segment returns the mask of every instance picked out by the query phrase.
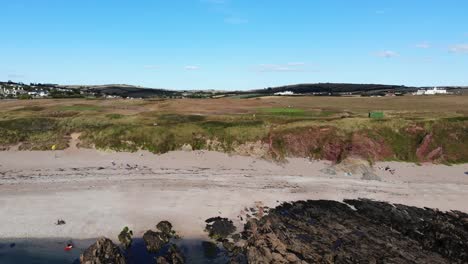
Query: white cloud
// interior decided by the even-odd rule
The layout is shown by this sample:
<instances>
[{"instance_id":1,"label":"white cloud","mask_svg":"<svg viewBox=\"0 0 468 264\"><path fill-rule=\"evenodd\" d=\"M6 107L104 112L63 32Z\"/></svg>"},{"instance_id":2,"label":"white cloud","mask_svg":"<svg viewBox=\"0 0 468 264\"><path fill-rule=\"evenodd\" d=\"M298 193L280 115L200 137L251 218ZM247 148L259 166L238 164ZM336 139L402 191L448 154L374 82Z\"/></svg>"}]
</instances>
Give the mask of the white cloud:
<instances>
[{"instance_id":1,"label":"white cloud","mask_svg":"<svg viewBox=\"0 0 468 264\"><path fill-rule=\"evenodd\" d=\"M292 63L280 64L262 64L258 65L257 70L257 71L262 72L301 72L306 71L305 67L303 67L307 65L306 64L302 62L290 62Z\"/></svg>"},{"instance_id":2,"label":"white cloud","mask_svg":"<svg viewBox=\"0 0 468 264\"><path fill-rule=\"evenodd\" d=\"M291 63L287 63L287 65L292 66L304 66L307 64L303 62L289 62Z\"/></svg>"},{"instance_id":3,"label":"white cloud","mask_svg":"<svg viewBox=\"0 0 468 264\"><path fill-rule=\"evenodd\" d=\"M184 69L187 70L192 71L201 69L200 68L199 66L189 65L187 66L185 66Z\"/></svg>"},{"instance_id":4,"label":"white cloud","mask_svg":"<svg viewBox=\"0 0 468 264\"><path fill-rule=\"evenodd\" d=\"M400 55L397 52L389 50L384 50L386 51L383 51L376 53L376 56L384 58L392 58L397 57Z\"/></svg>"},{"instance_id":5,"label":"white cloud","mask_svg":"<svg viewBox=\"0 0 468 264\"><path fill-rule=\"evenodd\" d=\"M423 43L419 43L415 45L416 48L425 49L431 48L431 44L427 42L421 42Z\"/></svg>"},{"instance_id":6,"label":"white cloud","mask_svg":"<svg viewBox=\"0 0 468 264\"><path fill-rule=\"evenodd\" d=\"M468 44L456 44L458 45L454 45L449 48L449 51L453 53L468 53Z\"/></svg>"}]
</instances>

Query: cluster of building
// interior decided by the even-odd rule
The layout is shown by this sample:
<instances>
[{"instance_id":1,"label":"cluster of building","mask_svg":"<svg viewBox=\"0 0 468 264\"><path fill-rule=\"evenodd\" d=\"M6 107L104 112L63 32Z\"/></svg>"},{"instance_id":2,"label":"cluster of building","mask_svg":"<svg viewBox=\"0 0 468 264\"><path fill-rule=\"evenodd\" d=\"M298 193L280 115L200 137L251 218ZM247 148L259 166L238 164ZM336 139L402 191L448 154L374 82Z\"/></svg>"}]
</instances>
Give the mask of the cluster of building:
<instances>
[{"instance_id":1,"label":"cluster of building","mask_svg":"<svg viewBox=\"0 0 468 264\"><path fill-rule=\"evenodd\" d=\"M0 97L16 97L22 94L26 94L27 92L20 86L8 86L0 84Z\"/></svg>"},{"instance_id":2,"label":"cluster of building","mask_svg":"<svg viewBox=\"0 0 468 264\"><path fill-rule=\"evenodd\" d=\"M4 98L5 99L30 98L41 98L56 97L59 95L75 94L77 92L72 89L61 87L51 84L38 84L30 83L32 84L16 83L12 82L0 82L0 99Z\"/></svg>"},{"instance_id":3,"label":"cluster of building","mask_svg":"<svg viewBox=\"0 0 468 264\"><path fill-rule=\"evenodd\" d=\"M416 92L412 94L414 95L433 95L444 94L448 94L446 89L442 89L435 87L431 89L420 89Z\"/></svg>"},{"instance_id":4,"label":"cluster of building","mask_svg":"<svg viewBox=\"0 0 468 264\"><path fill-rule=\"evenodd\" d=\"M34 98L44 98L49 96L49 92L48 90L32 87L27 87L30 89L25 89L23 85L19 84L8 84L0 83L0 98L17 98L21 96L28 96Z\"/></svg>"},{"instance_id":5,"label":"cluster of building","mask_svg":"<svg viewBox=\"0 0 468 264\"><path fill-rule=\"evenodd\" d=\"M44 90L35 90L33 91L29 91L28 94L29 95L36 98L38 97L41 98L47 97L49 96L49 92Z\"/></svg>"}]
</instances>

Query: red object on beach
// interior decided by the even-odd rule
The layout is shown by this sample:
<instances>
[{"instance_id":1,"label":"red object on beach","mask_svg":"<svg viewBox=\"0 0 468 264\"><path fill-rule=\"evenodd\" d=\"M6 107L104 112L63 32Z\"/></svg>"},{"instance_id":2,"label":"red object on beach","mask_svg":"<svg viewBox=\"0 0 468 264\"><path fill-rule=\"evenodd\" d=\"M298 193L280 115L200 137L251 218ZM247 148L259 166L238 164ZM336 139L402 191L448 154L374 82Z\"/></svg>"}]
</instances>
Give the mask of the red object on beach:
<instances>
[{"instance_id":1,"label":"red object on beach","mask_svg":"<svg viewBox=\"0 0 468 264\"><path fill-rule=\"evenodd\" d=\"M66 251L70 251L73 247L72 245L67 245L64 250Z\"/></svg>"}]
</instances>

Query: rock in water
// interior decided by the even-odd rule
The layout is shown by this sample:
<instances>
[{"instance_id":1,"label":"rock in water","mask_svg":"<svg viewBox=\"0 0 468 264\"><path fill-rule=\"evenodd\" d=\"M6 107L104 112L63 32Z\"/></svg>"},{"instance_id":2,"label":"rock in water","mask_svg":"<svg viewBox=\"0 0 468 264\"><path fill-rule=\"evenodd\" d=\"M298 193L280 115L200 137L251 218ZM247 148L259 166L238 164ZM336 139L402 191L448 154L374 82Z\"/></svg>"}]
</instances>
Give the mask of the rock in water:
<instances>
[{"instance_id":1,"label":"rock in water","mask_svg":"<svg viewBox=\"0 0 468 264\"><path fill-rule=\"evenodd\" d=\"M100 238L92 245L81 254L80 259L80 264L127 264L124 257L117 246L109 239L103 237Z\"/></svg>"},{"instance_id":2,"label":"rock in water","mask_svg":"<svg viewBox=\"0 0 468 264\"><path fill-rule=\"evenodd\" d=\"M157 232L150 230L149 230L143 235L143 239L147 248L148 252L154 253L158 253L169 241L170 237L166 234L161 232Z\"/></svg>"},{"instance_id":3,"label":"rock in water","mask_svg":"<svg viewBox=\"0 0 468 264\"><path fill-rule=\"evenodd\" d=\"M172 224L170 222L166 221L160 221L156 226L156 228L165 234L171 236L173 232L172 228Z\"/></svg>"},{"instance_id":4,"label":"rock in water","mask_svg":"<svg viewBox=\"0 0 468 264\"><path fill-rule=\"evenodd\" d=\"M133 231L128 228L129 227L124 227L124 228L118 236L119 241L121 242L125 249L127 249L131 246L132 242Z\"/></svg>"}]
</instances>

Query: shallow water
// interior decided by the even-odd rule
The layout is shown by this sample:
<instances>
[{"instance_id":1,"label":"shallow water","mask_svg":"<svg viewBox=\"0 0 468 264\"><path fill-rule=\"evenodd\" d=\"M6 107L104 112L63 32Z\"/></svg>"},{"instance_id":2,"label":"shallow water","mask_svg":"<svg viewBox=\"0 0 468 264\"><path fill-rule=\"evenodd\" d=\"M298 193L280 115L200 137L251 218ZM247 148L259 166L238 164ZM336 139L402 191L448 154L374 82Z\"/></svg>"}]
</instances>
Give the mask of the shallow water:
<instances>
[{"instance_id":1,"label":"shallow water","mask_svg":"<svg viewBox=\"0 0 468 264\"><path fill-rule=\"evenodd\" d=\"M78 264L80 255L88 247L96 241L96 239L80 240L73 240L64 238L62 239L0 239L0 264ZM186 240L182 239L176 243L185 256L188 263L226 263L226 256L224 252L220 250L218 256L212 259L205 257L203 251L201 240ZM155 263L155 258L159 255L153 254L149 254L146 250L144 242L141 238L135 238L131 250L125 252L128 264L145 263ZM65 251L64 248L69 243L73 243L74 247L71 251ZM165 249L160 252L164 253Z\"/></svg>"},{"instance_id":2,"label":"shallow water","mask_svg":"<svg viewBox=\"0 0 468 264\"><path fill-rule=\"evenodd\" d=\"M81 240L59 239L0 239L0 264L7 264L11 263L18 264L46 264L44 263L56 264L79 263L79 256L86 248L94 242L94 240ZM75 245L73 249L69 251L65 251L65 246L71 242Z\"/></svg>"}]
</instances>

